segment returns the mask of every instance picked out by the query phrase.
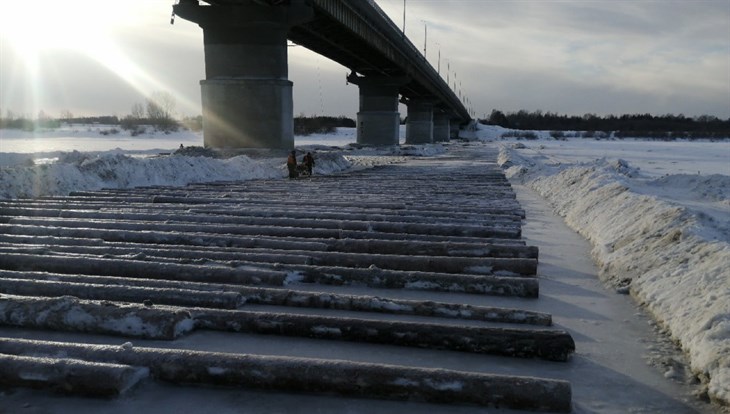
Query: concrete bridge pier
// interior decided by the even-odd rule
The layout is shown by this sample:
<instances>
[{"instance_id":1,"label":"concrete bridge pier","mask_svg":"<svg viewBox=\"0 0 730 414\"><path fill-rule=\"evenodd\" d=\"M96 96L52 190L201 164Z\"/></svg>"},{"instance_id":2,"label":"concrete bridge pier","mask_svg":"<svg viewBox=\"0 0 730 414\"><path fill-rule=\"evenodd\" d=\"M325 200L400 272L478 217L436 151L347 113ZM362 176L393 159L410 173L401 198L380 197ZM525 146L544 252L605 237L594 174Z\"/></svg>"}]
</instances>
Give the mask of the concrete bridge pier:
<instances>
[{"instance_id":1,"label":"concrete bridge pier","mask_svg":"<svg viewBox=\"0 0 730 414\"><path fill-rule=\"evenodd\" d=\"M450 123L450 116L443 112L434 112L433 121L433 142L448 142L450 139L451 124Z\"/></svg>"},{"instance_id":2,"label":"concrete bridge pier","mask_svg":"<svg viewBox=\"0 0 730 414\"><path fill-rule=\"evenodd\" d=\"M381 146L388 146L399 145L399 137L400 115L398 111L399 99L399 88L407 82L406 78L392 77L360 77L353 73L347 77L348 82L359 85L359 111L357 115L357 143L362 145Z\"/></svg>"},{"instance_id":3,"label":"concrete bridge pier","mask_svg":"<svg viewBox=\"0 0 730 414\"><path fill-rule=\"evenodd\" d=\"M292 25L305 21L313 15L311 7L305 6L303 0L292 0L291 5L272 7L245 0L235 5L200 6L196 0L184 0L174 7L175 14L198 24L204 30L204 41L206 77L201 83L203 113L204 143L205 147L226 148L266 148L287 149L294 148L292 82L288 81L287 32Z\"/></svg>"},{"instance_id":4,"label":"concrete bridge pier","mask_svg":"<svg viewBox=\"0 0 730 414\"><path fill-rule=\"evenodd\" d=\"M460 127L458 123L456 122L451 122L449 128L450 134L450 139L459 139Z\"/></svg>"},{"instance_id":5,"label":"concrete bridge pier","mask_svg":"<svg viewBox=\"0 0 730 414\"><path fill-rule=\"evenodd\" d=\"M434 142L434 115L433 102L428 100L412 99L405 102L408 110L406 125L406 144L429 144Z\"/></svg>"}]
</instances>

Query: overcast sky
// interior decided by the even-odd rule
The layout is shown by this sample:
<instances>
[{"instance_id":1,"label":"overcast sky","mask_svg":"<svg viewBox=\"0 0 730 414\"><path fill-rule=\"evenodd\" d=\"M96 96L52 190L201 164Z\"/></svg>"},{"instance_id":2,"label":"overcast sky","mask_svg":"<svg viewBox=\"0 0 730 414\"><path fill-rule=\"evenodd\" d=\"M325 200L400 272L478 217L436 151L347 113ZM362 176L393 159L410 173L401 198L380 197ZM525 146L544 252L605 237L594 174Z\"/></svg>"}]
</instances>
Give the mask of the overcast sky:
<instances>
[{"instance_id":1,"label":"overcast sky","mask_svg":"<svg viewBox=\"0 0 730 414\"><path fill-rule=\"evenodd\" d=\"M497 109L507 112L521 109L549 111L564 114L682 113L687 116L707 114L730 119L730 0L406 0L406 34L420 50L424 45L424 25L428 32L427 57L434 67L440 66L443 78L456 76L478 117ZM180 116L200 114L200 80L204 78L202 29L179 18L170 26L172 0L127 0L119 2L100 0L0 0L0 112L36 116L40 110L57 117L65 109L76 115L129 114L134 103L143 102L145 95L162 90L174 94ZM295 114L355 116L358 109L358 87L345 84L347 69L301 47L289 47L290 78L294 83ZM376 1L400 28L403 23L403 0L380 0Z\"/></svg>"}]
</instances>

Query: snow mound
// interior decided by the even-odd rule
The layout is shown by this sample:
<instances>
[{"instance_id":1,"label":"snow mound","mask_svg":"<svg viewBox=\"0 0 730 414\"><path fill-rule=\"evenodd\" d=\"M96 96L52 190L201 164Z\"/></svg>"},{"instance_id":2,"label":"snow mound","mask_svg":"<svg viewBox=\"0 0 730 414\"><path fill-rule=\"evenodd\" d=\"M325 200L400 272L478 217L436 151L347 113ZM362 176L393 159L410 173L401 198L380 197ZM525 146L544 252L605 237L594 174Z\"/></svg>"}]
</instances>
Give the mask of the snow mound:
<instances>
[{"instance_id":1,"label":"snow mound","mask_svg":"<svg viewBox=\"0 0 730 414\"><path fill-rule=\"evenodd\" d=\"M240 181L256 179L284 179L287 175L285 164L286 156L270 150L249 151L245 154L213 150L193 145L181 146L177 149L161 153L156 150L132 151L117 149L94 152L74 151L58 151L32 154L0 153L0 199L27 198L61 195L66 195L73 191L87 191L105 188L128 188L144 186L182 186L194 183L225 181ZM299 148L299 152L311 151L315 158L314 174L327 175L354 168L367 168L401 162L408 156L430 156L446 152L443 145L431 145L385 148L368 148L340 147L314 144L318 142L333 144L350 141L356 130L344 129L344 138L336 136L325 136ZM171 138L171 142L184 138L177 135ZM47 157L40 162L39 156Z\"/></svg>"},{"instance_id":2,"label":"snow mound","mask_svg":"<svg viewBox=\"0 0 730 414\"><path fill-rule=\"evenodd\" d=\"M501 145L499 161L510 177L522 180L550 202L557 213L564 217L567 224L593 243L593 256L600 268L601 278L620 289L630 285L629 290L668 330L689 356L692 371L707 384L709 397L723 404L730 404L730 275L728 269L730 262L730 232L716 226L711 233L705 226L714 224L703 219L703 212L652 194L672 194L672 199L691 199L690 193L727 205L730 177L721 175L701 176L676 175L645 182L641 181L640 171L623 160L599 159L592 163L550 165L543 163L540 157L531 157L507 145Z\"/></svg>"},{"instance_id":3,"label":"snow mound","mask_svg":"<svg viewBox=\"0 0 730 414\"><path fill-rule=\"evenodd\" d=\"M667 175L651 182L652 185L675 189L688 189L691 193L693 198L704 201L719 201L730 208L730 176L716 174L703 176L701 175L676 174L674 175Z\"/></svg>"},{"instance_id":4,"label":"snow mound","mask_svg":"<svg viewBox=\"0 0 730 414\"><path fill-rule=\"evenodd\" d=\"M59 155L57 162L51 164L27 165L0 168L0 197L5 199L59 195L65 195L73 191L96 190L103 188L127 188L143 186L182 186L192 183L222 181L285 178L285 159L253 159L245 155L241 155L230 158L214 158L194 151L194 156L179 155L144 158L133 157L117 151L110 151L98 154L84 153L75 151ZM350 168L351 163L338 152L317 154L316 174L328 174Z\"/></svg>"},{"instance_id":5,"label":"snow mound","mask_svg":"<svg viewBox=\"0 0 730 414\"><path fill-rule=\"evenodd\" d=\"M617 173L631 178L639 176L639 168L631 167L628 162L622 159L618 159L609 163L610 167ZM605 159L603 159L604 162L609 162Z\"/></svg>"}]
</instances>

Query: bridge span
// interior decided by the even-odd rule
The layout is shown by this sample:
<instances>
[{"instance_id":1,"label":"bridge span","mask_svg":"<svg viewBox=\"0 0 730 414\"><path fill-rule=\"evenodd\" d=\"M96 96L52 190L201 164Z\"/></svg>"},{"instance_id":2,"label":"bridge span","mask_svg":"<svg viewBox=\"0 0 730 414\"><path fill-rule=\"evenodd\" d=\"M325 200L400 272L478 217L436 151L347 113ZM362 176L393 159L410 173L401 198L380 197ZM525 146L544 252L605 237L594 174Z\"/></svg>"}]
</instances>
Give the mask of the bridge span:
<instances>
[{"instance_id":1,"label":"bridge span","mask_svg":"<svg viewBox=\"0 0 730 414\"><path fill-rule=\"evenodd\" d=\"M269 148L290 149L294 147L292 82L288 78L287 39L343 65L352 71L346 79L359 87L359 111L357 115L357 142L366 145L397 145L399 141L399 102L407 104L406 142L416 144L446 141L458 133L459 126L470 121L469 111L439 74L403 33L372 0L203 0L182 0L174 6L174 14L200 25L204 33L206 78L201 81L205 146L222 148Z\"/></svg>"}]
</instances>

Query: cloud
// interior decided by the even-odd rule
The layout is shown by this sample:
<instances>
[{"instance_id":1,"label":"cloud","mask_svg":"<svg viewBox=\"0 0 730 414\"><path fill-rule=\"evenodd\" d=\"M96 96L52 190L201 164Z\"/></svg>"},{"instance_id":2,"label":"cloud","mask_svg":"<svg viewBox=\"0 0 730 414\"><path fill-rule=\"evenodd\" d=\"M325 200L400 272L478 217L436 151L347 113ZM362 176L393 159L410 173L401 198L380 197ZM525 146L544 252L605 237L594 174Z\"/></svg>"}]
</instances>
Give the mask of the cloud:
<instances>
[{"instance_id":1,"label":"cloud","mask_svg":"<svg viewBox=\"0 0 730 414\"><path fill-rule=\"evenodd\" d=\"M575 0L407 0L406 33L420 51L424 45L424 25L428 25L428 59L436 68L440 49L442 77L459 80L478 114L488 112L493 108L505 110L534 109L563 113L683 113L688 116L706 114L730 118L730 3L726 0L679 1ZM170 27L171 1L129 0L111 13L103 6L104 14L87 16L95 22L91 27L105 26L104 31L134 64L151 77L143 88L163 87L176 96L179 111L189 115L200 113L200 80L204 78L202 29L180 18ZM33 94L28 85L38 81L43 89L41 108L51 113L70 108L97 113L127 114L132 104L155 90L138 91L111 69L75 53L44 52L43 80L32 80L4 42L0 62L1 109L24 114ZM290 78L294 83L295 113L355 116L358 109L358 87L344 84L345 68L300 47L290 48ZM403 6L402 0L377 0L398 27L402 26ZM3 14L13 9L0 1ZM68 5L87 0L68 0Z\"/></svg>"},{"instance_id":2,"label":"cloud","mask_svg":"<svg viewBox=\"0 0 730 414\"><path fill-rule=\"evenodd\" d=\"M429 42L440 42L444 59L448 59L452 67L476 102L494 102L495 90L508 89L530 108L530 99L546 110L569 112L578 106L584 112L620 111L621 107L641 112L684 112L688 114L708 113L730 118L730 7L728 1L561 1L539 0L513 1L453 1L408 1L408 24L429 24ZM381 3L391 16L402 16L402 6L387 0ZM424 36L413 29L407 31L417 44ZM550 102L537 95L535 91L550 93ZM506 97L505 104L515 101ZM492 107L501 107L498 101Z\"/></svg>"}]
</instances>

